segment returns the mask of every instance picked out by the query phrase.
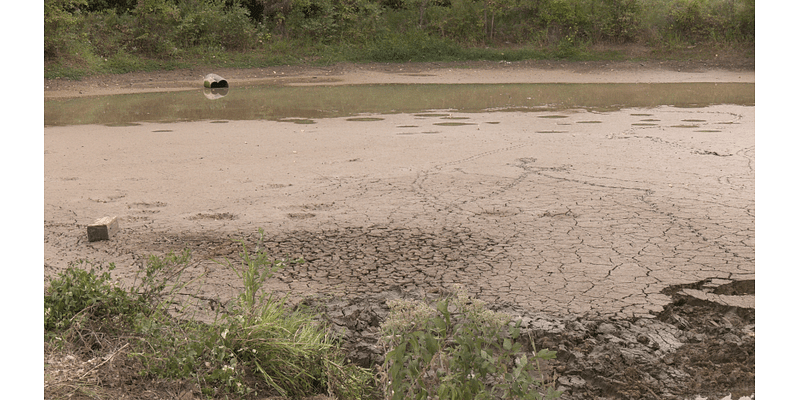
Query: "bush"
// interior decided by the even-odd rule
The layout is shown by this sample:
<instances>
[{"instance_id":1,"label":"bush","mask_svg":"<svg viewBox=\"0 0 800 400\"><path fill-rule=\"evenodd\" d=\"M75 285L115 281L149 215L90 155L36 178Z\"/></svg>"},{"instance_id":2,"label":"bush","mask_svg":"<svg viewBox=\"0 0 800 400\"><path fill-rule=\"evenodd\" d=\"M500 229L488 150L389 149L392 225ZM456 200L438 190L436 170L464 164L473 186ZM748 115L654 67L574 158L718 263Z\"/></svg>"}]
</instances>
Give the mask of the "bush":
<instances>
[{"instance_id":1,"label":"bush","mask_svg":"<svg viewBox=\"0 0 800 400\"><path fill-rule=\"evenodd\" d=\"M669 25L667 33L692 42L708 40L717 41L750 41L755 39L755 0L676 0L672 5L668 13Z\"/></svg>"},{"instance_id":2,"label":"bush","mask_svg":"<svg viewBox=\"0 0 800 400\"><path fill-rule=\"evenodd\" d=\"M45 337L62 344L88 345L91 352L102 350L103 343L111 343L118 348L131 346L131 355L143 365L142 375L170 379L191 378L199 383L204 394L213 395L228 393L241 396L264 391L292 397L308 396L323 393L349 399L365 398L370 393L373 380L371 372L346 362L336 340L311 312L288 307L284 298L278 299L263 291L263 283L285 265L303 260L271 260L258 246L251 252L241 240L242 250L239 259L221 263L236 272L242 280L244 288L234 305L226 308L218 301L212 301L216 314L212 323L199 322L187 311L199 301L205 304L208 300L187 291L191 284L200 280L203 274L190 280L182 278L192 259L188 250L180 254L170 253L161 257L151 256L129 290L122 289L111 278L112 265L102 269L82 260L51 281L45 293ZM123 338L129 342L123 346L118 345Z\"/></svg>"},{"instance_id":3,"label":"bush","mask_svg":"<svg viewBox=\"0 0 800 400\"><path fill-rule=\"evenodd\" d=\"M248 16L248 11L242 7L234 6L227 8L224 1L220 0L203 1L199 0L181 0L179 4L180 13L178 25L176 29L176 43L181 49L195 46L208 47L215 47L219 46L234 50L242 50L253 46L255 35L255 28Z\"/></svg>"},{"instance_id":4,"label":"bush","mask_svg":"<svg viewBox=\"0 0 800 400\"><path fill-rule=\"evenodd\" d=\"M618 42L626 42L633 41L639 36L640 24L640 12L641 6L639 0L601 0L602 17L599 22L601 37L607 39Z\"/></svg>"},{"instance_id":5,"label":"bush","mask_svg":"<svg viewBox=\"0 0 800 400\"><path fill-rule=\"evenodd\" d=\"M114 263L105 267L95 265L86 260L81 260L71 266L52 280L44 295L44 326L46 332L63 331L71 327L73 323L80 319L99 321L126 318L128 322L138 313L144 309L144 303L121 288L111 280L110 272L115 269Z\"/></svg>"},{"instance_id":6,"label":"bush","mask_svg":"<svg viewBox=\"0 0 800 400\"><path fill-rule=\"evenodd\" d=\"M437 302L435 308L423 302L397 301L389 303L391 315L382 326L382 343L388 351L381 371L383 388L387 399L424 399L437 396L442 399L492 399L498 396L525 399L558 398L561 393L545 386L538 361L555 358L555 353L546 349L529 353L524 351L520 338L520 321L510 326L510 317L484 309L482 302L467 297L460 291L456 295Z\"/></svg>"},{"instance_id":7,"label":"bush","mask_svg":"<svg viewBox=\"0 0 800 400\"><path fill-rule=\"evenodd\" d=\"M69 50L73 43L79 41L81 37L80 32L78 28L80 20L79 15L80 11L80 7L87 5L86 0L45 0L44 5L44 53L45 59L52 59L70 52Z\"/></svg>"},{"instance_id":8,"label":"bush","mask_svg":"<svg viewBox=\"0 0 800 400\"><path fill-rule=\"evenodd\" d=\"M382 9L376 2L368 0L293 0L285 15L282 13L276 17L281 23L285 22L285 33L291 38L301 38L306 37L325 43L332 43L338 41L344 41L349 43L360 42L372 36L380 24L379 19Z\"/></svg>"}]
</instances>

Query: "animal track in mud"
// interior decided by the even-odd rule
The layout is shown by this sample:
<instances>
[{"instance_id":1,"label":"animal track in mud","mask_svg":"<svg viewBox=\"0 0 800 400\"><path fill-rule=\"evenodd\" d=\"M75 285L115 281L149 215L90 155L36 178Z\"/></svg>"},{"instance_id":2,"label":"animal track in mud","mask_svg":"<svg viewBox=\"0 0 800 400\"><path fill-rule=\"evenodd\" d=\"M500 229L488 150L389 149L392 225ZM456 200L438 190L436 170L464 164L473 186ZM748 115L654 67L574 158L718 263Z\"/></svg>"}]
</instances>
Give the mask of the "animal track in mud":
<instances>
[{"instance_id":1,"label":"animal track in mud","mask_svg":"<svg viewBox=\"0 0 800 400\"><path fill-rule=\"evenodd\" d=\"M102 198L98 199L89 197L88 200L99 203L110 203L125 197L128 195L124 193L120 193L122 194L109 195L104 198Z\"/></svg>"},{"instance_id":2,"label":"animal track in mud","mask_svg":"<svg viewBox=\"0 0 800 400\"><path fill-rule=\"evenodd\" d=\"M193 220L233 220L239 218L234 214L226 212L222 213L199 213L189 217L186 219Z\"/></svg>"},{"instance_id":3,"label":"animal track in mud","mask_svg":"<svg viewBox=\"0 0 800 400\"><path fill-rule=\"evenodd\" d=\"M134 207L145 208L155 208L166 207L167 205L166 203L158 201L154 201L156 202L136 202L128 205L129 209Z\"/></svg>"},{"instance_id":4,"label":"animal track in mud","mask_svg":"<svg viewBox=\"0 0 800 400\"><path fill-rule=\"evenodd\" d=\"M317 215L316 214L310 213L289 213L288 212L287 217L291 219L304 219L313 218Z\"/></svg>"}]
</instances>

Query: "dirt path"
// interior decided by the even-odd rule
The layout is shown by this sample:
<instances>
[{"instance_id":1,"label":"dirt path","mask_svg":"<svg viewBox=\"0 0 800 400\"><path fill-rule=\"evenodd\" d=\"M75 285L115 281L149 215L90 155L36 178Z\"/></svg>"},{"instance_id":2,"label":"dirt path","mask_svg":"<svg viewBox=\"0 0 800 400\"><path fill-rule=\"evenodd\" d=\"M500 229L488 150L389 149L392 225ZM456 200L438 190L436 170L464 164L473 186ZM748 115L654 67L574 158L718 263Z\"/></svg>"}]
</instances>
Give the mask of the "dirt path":
<instances>
[{"instance_id":1,"label":"dirt path","mask_svg":"<svg viewBox=\"0 0 800 400\"><path fill-rule=\"evenodd\" d=\"M228 300L241 283L210 259L236 255L231 238L253 239L257 227L266 229L266 246L276 255L303 256L307 263L281 272L269 288L296 296L333 295L332 321L353 339L352 358L368 365L378 356L369 352L371 315L386 315L381 303L391 296L431 296L458 284L495 307L524 317L537 340L559 350L558 381L573 399L611 395L620 398L679 398L693 394L750 393L754 392L755 273L754 214L755 107L722 105L697 109L666 107L597 113L575 110L553 113L391 114L363 122L333 117L308 126L274 121L208 121L116 127L74 126L45 128L45 278L65 268L72 259L85 258L116 263L119 279L130 279L148 254L190 248L200 261L193 272L206 274L205 296ZM513 64L369 66L339 66L328 69L274 69L218 72L233 84L273 81L280 84L571 82L754 82L754 71L661 68L628 62L605 66L572 64L567 68ZM186 71L95 79L81 83L51 82L45 97L88 95L195 88L203 73ZM118 215L122 230L111 241L89 243L85 225L104 215Z\"/></svg>"}]
</instances>

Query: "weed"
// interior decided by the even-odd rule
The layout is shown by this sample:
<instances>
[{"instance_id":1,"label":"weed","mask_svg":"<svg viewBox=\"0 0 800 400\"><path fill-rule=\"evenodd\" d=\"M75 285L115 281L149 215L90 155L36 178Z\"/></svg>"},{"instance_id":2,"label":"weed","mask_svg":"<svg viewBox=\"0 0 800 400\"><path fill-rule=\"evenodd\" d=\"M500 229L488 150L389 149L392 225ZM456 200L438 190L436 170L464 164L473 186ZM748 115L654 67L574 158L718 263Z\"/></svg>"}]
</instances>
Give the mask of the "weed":
<instances>
[{"instance_id":1,"label":"weed","mask_svg":"<svg viewBox=\"0 0 800 400\"><path fill-rule=\"evenodd\" d=\"M260 249L263 244L264 230L258 229L259 239L254 251L248 251L246 244L243 240L238 240L242 248L238 262L233 262L226 258L224 263L217 261L216 262L234 271L244 284L244 290L239 297L239 309L250 321L254 318L259 306L270 302L271 298L267 299L268 293L262 293L259 297L258 293L267 279L272 277L275 272L285 267L285 263L299 264L303 263L303 259L289 260L272 260L268 254Z\"/></svg>"},{"instance_id":2,"label":"weed","mask_svg":"<svg viewBox=\"0 0 800 400\"><path fill-rule=\"evenodd\" d=\"M144 302L119 287L117 282L112 281L110 273L116 268L113 263L106 266L93 264L87 260L80 260L71 264L69 268L58 275L56 279L52 280L44 296L44 323L45 331L63 331L69 328L76 322L83 320L91 320L116 319L125 317L130 318L144 309Z\"/></svg>"},{"instance_id":3,"label":"weed","mask_svg":"<svg viewBox=\"0 0 800 400\"><path fill-rule=\"evenodd\" d=\"M456 295L437 302L435 307L423 302L395 301L390 303L391 314L382 327L382 343L387 350L386 359L381 369L381 381L386 397L393 399L424 399L431 397L454 399L487 399L499 396L526 399L557 398L561 394L550 386L545 387L539 360L553 359L556 353L546 349L529 354L523 350L520 335L520 322L511 325L509 316L484 309L482 302L469 298L457 288Z\"/></svg>"},{"instance_id":4,"label":"weed","mask_svg":"<svg viewBox=\"0 0 800 400\"><path fill-rule=\"evenodd\" d=\"M79 261L51 281L45 293L44 324L51 344L83 344L93 351L109 348L112 341L116 348L130 347L130 355L144 366L140 373L146 376L169 379L191 378L197 382L205 395L231 394L238 397L252 395L262 391L295 397L324 393L350 399L362 398L368 395L373 378L370 371L347 363L335 340L313 314L289 307L285 298L276 298L263 290L263 285L279 269L302 260L273 260L261 249L264 232L259 230L260 238L255 249L250 250L243 240L239 259L219 263L233 269L245 285L236 304L228 309L218 308L212 323L199 322L186 312L191 305L184 299L199 298L188 289L204 275L188 278L185 273L192 264L190 251L150 257L127 291L110 277L115 265L97 266L87 261ZM121 337L129 342L120 347Z\"/></svg>"}]
</instances>

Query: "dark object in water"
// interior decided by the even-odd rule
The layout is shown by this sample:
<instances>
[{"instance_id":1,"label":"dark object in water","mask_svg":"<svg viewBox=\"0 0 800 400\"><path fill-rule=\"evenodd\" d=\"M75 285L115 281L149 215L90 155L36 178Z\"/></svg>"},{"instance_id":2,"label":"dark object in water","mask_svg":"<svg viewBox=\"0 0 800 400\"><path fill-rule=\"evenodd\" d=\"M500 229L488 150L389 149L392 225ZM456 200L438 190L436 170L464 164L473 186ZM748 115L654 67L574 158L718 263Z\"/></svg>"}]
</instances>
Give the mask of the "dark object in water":
<instances>
[{"instance_id":1,"label":"dark object in water","mask_svg":"<svg viewBox=\"0 0 800 400\"><path fill-rule=\"evenodd\" d=\"M220 88L203 88L203 92L206 98L210 100L215 100L224 97L228 94L229 88L227 87Z\"/></svg>"},{"instance_id":2,"label":"dark object in water","mask_svg":"<svg viewBox=\"0 0 800 400\"><path fill-rule=\"evenodd\" d=\"M229 88L227 80L216 74L212 74L205 75L204 84L204 88Z\"/></svg>"}]
</instances>

